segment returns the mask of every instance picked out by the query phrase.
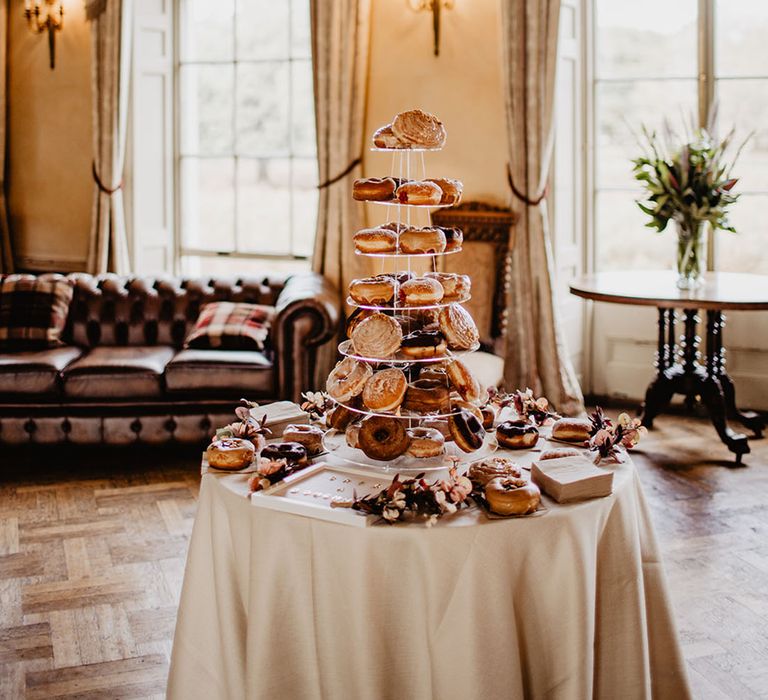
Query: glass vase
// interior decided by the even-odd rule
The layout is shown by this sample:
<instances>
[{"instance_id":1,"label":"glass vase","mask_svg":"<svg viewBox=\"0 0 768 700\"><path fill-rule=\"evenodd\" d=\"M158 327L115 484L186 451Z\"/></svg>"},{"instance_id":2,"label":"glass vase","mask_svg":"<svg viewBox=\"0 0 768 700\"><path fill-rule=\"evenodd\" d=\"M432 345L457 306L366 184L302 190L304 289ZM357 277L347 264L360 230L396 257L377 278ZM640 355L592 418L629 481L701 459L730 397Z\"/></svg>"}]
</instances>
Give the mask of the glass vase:
<instances>
[{"instance_id":1,"label":"glass vase","mask_svg":"<svg viewBox=\"0 0 768 700\"><path fill-rule=\"evenodd\" d=\"M705 256L704 243L706 236L706 222L695 222L683 221L678 223L678 236L676 270L678 275L677 282L677 288L684 290L696 289L702 282L702 277L705 267Z\"/></svg>"}]
</instances>

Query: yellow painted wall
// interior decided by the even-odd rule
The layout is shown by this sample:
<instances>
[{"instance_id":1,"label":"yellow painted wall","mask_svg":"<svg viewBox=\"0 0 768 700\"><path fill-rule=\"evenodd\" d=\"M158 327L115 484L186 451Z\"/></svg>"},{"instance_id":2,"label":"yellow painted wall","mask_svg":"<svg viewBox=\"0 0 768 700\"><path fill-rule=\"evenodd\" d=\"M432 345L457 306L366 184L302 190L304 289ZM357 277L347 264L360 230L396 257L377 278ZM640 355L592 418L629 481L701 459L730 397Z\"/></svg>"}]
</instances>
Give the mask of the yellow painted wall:
<instances>
[{"instance_id":1,"label":"yellow painted wall","mask_svg":"<svg viewBox=\"0 0 768 700\"><path fill-rule=\"evenodd\" d=\"M11 2L9 21L9 71L8 92L9 148L8 179L10 215L18 267L57 267L63 269L82 269L87 253L92 197L91 161L92 157L92 130L90 76L90 37L82 0L64 0L64 29L56 35L56 69L51 71L48 64L47 35L34 35L28 30L23 14L23 2Z\"/></svg>"}]
</instances>

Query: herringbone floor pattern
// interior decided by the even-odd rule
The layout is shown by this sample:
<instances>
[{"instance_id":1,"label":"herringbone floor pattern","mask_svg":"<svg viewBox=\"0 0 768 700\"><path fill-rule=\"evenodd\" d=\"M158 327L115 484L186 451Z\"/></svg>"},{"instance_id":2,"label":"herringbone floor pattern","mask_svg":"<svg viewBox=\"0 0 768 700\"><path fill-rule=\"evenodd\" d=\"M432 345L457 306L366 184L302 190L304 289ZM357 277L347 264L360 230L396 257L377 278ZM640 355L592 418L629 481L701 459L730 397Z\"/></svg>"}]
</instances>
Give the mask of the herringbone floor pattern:
<instances>
[{"instance_id":1,"label":"herringbone floor pattern","mask_svg":"<svg viewBox=\"0 0 768 700\"><path fill-rule=\"evenodd\" d=\"M183 455L82 451L74 456L53 452L45 456L1 454L0 465L0 698L163 698L176 612L199 479L195 451ZM755 441L745 469L722 468L726 453L707 422L689 418L663 417L635 457L656 524L695 696L706 700L768 698L768 539L768 440Z\"/></svg>"}]
</instances>

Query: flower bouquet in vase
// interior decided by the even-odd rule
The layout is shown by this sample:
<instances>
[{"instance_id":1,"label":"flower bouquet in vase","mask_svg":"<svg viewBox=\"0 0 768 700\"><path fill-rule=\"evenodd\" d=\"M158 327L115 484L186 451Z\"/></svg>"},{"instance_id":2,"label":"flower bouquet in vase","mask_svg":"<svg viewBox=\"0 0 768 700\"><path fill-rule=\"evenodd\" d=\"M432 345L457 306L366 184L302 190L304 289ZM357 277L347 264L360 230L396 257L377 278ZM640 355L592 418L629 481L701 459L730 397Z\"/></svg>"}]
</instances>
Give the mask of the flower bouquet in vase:
<instances>
[{"instance_id":1,"label":"flower bouquet in vase","mask_svg":"<svg viewBox=\"0 0 768 700\"><path fill-rule=\"evenodd\" d=\"M714 230L735 231L728 218L729 209L739 196L731 191L738 180L732 176L732 169L749 137L739 146L730 162L727 154L734 138L734 129L720 140L704 128L689 128L681 138L665 122L664 139L642 126L643 139L637 140L645 153L632 161L634 177L643 185L645 197L636 204L652 219L645 225L662 233L671 219L677 226L678 241L676 261L677 285L679 289L693 289L699 286L706 265L704 240L707 224Z\"/></svg>"}]
</instances>

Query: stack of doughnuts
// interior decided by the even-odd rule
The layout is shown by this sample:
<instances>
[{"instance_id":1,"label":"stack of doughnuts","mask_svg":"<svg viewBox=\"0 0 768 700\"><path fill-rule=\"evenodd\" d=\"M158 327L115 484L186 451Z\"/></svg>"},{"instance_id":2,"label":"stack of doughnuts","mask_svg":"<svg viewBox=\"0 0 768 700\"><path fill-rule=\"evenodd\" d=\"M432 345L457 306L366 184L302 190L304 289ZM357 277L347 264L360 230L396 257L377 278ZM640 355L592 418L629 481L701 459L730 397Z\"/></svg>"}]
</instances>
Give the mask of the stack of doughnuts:
<instances>
[{"instance_id":1,"label":"stack of doughnuts","mask_svg":"<svg viewBox=\"0 0 768 700\"><path fill-rule=\"evenodd\" d=\"M429 272L421 277L411 275L405 279L387 274L382 274L370 277L353 279L349 285L349 296L355 304L368 308L421 307L429 307L447 303L461 303L469 298L471 282L468 276L453 273ZM460 323L474 328L474 321L470 318L453 318L449 323ZM451 316L463 316L459 310L447 313ZM476 334L476 327L472 333Z\"/></svg>"},{"instance_id":2,"label":"stack of doughnuts","mask_svg":"<svg viewBox=\"0 0 768 700\"><path fill-rule=\"evenodd\" d=\"M399 178L390 177L374 178L359 178L354 181L352 195L356 201L362 201L396 203L418 206L456 205L461 201L463 186L462 181L443 178L437 178L422 180L403 180Z\"/></svg>"}]
</instances>

